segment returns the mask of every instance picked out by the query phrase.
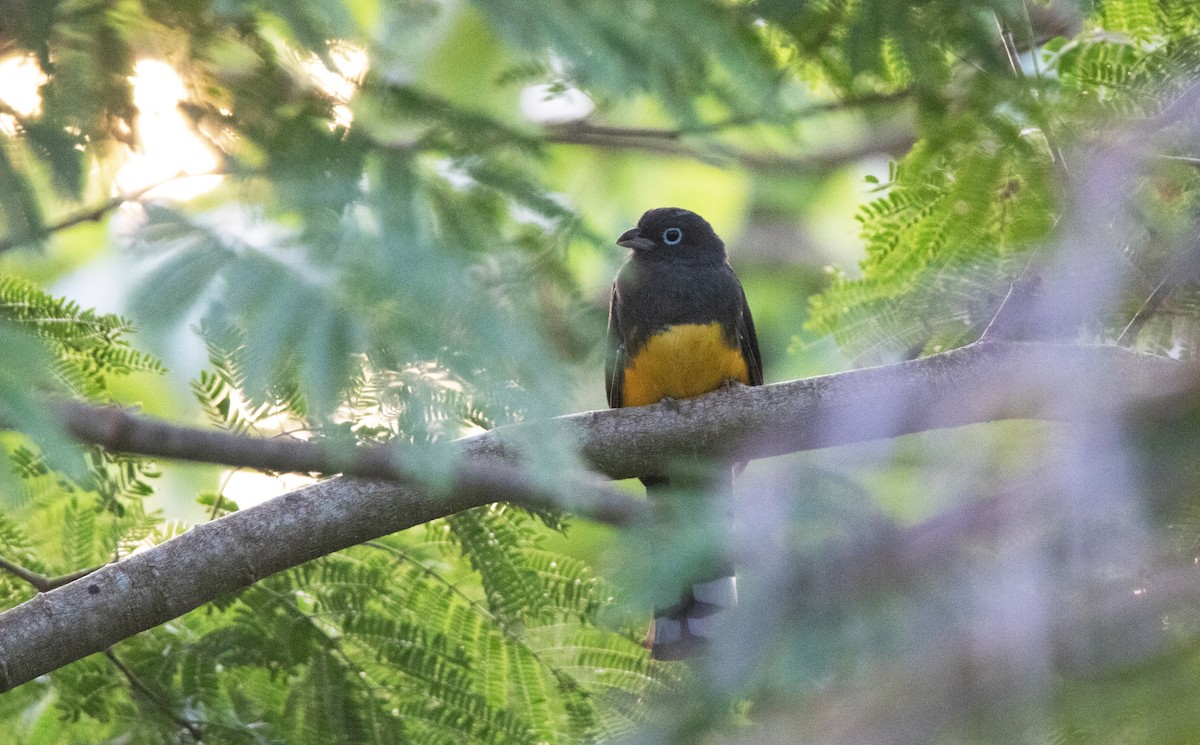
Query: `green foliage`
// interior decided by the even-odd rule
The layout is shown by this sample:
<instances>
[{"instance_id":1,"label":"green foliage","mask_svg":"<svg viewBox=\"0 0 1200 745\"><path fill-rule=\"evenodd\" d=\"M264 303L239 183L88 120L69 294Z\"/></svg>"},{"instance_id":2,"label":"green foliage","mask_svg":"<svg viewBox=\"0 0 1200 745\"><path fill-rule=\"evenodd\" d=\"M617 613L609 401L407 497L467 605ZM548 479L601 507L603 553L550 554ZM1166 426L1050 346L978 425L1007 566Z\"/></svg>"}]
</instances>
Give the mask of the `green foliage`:
<instances>
[{"instance_id":1,"label":"green foliage","mask_svg":"<svg viewBox=\"0 0 1200 745\"><path fill-rule=\"evenodd\" d=\"M629 708L625 697L648 695L678 684L674 672L650 665L636 642L593 625L612 592L569 558L552 571L525 522L508 512L507 522L524 537L510 545L516 571L551 578L544 587L556 597L556 609L510 621L490 610L478 577L447 578L446 573L460 571L466 555L447 552L441 542L398 536L307 564L264 581L222 604L198 611L121 645L116 651L126 668L155 694L125 700L121 671L102 660L74 665L52 676L59 708L67 717L88 719L110 732L151 738L173 710L185 713L214 742L242 742L260 728L292 741L475 742L504 743L573 742L613 736L633 728L646 714ZM579 579L589 592L555 592L555 585Z\"/></svg>"},{"instance_id":2,"label":"green foliage","mask_svg":"<svg viewBox=\"0 0 1200 745\"><path fill-rule=\"evenodd\" d=\"M13 277L0 277L0 316L33 334L45 344L55 359L54 372L59 382L76 395L94 400L107 399L109 378L138 372L161 373L166 371L160 361L134 348L126 337L133 331L130 321L113 314L101 314L89 309L83 309L70 299L53 297L38 289L32 283Z\"/></svg>"},{"instance_id":3,"label":"green foliage","mask_svg":"<svg viewBox=\"0 0 1200 745\"><path fill-rule=\"evenodd\" d=\"M537 533L509 509L494 504L490 509L464 512L446 519L446 525L458 541L462 552L479 574L491 614L511 624L567 614L588 618L594 615L601 602L597 588L598 579L590 575L590 570L575 559L539 551L533 541Z\"/></svg>"},{"instance_id":4,"label":"green foliage","mask_svg":"<svg viewBox=\"0 0 1200 745\"><path fill-rule=\"evenodd\" d=\"M95 497L95 507L122 516L128 505L152 493L148 480L157 477L155 465L143 459L93 448L84 453L68 442L52 407L51 394L69 395L101 402L110 401L109 384L112 378L138 373L160 374L166 371L157 359L132 347L126 336L133 330L128 321L115 315L81 309L75 302L50 296L25 280L0 276L0 335L13 360L0 375L0 410L11 427L25 434L31 441L13 441L5 448L22 482L7 484L8 500L43 505L54 496L85 492ZM31 442L40 449L31 451Z\"/></svg>"},{"instance_id":5,"label":"green foliage","mask_svg":"<svg viewBox=\"0 0 1200 745\"><path fill-rule=\"evenodd\" d=\"M94 658L61 670L40 687L54 690L55 708L69 722L123 736L153 739L160 729L190 722L212 742L243 742L261 727L293 741L480 742L578 742L630 731L646 714L628 706L628 697L660 692L678 684L677 673L651 665L632 636L596 626L615 593L580 561L540 547L545 528L499 505L457 515L415 534L396 536L280 574L230 599L127 642L115 651L120 665ZM12 451L28 493L14 523L0 515L0 556L46 574L88 567L170 538L185 527L142 512L138 498L149 493L144 463L94 450L87 480L76 483L49 469L38 454L20 445ZM443 370L425 366L392 373L363 371L341 410L359 439L410 438L413 432L486 425L516 415L501 408L492 413ZM292 388L258 399L247 390L245 347L235 331L207 329L212 370L202 374L193 389L215 422L238 432L261 432L277 426L308 427L305 407ZM91 334L122 343L127 326L118 318L85 313L19 283L9 283L6 297L11 308L26 300L20 319L46 334L66 364ZM101 347L91 356L101 364L63 380L89 382L97 393L122 359L132 369L158 369L154 360ZM28 591L5 576L1 589L9 606L28 598ZM19 524L58 527L31 542Z\"/></svg>"},{"instance_id":6,"label":"green foliage","mask_svg":"<svg viewBox=\"0 0 1200 745\"><path fill-rule=\"evenodd\" d=\"M1115 250L1132 279L1113 290L1113 304L1066 330L1073 339L1122 342L1190 359L1200 341L1200 296L1193 259L1200 177L1195 165L1195 116L1172 118L1200 74L1200 6L1190 0L927 0L511 2L186 0L1 2L0 54L28 55L45 75L39 112L0 112L0 277L0 441L11 467L0 479L0 559L48 578L88 569L185 532L173 493L155 494L157 466L140 458L71 445L45 402L55 394L101 403L129 400L130 381L168 373L154 352L183 370L203 343L209 364L190 383L208 424L237 434L318 440L336 449L392 442L418 463L427 446L481 430L576 409L575 381L586 375L599 402L598 354L615 227L682 193L727 211L720 232L734 243L737 222L806 206L833 181L820 151L912 131L915 142L858 213L865 253L858 276L836 270L825 289L809 300L808 341L834 339L857 365L930 354L979 339L1017 279L1044 271L1072 220L1098 222L1122 239ZM588 561L555 549L582 533L562 516L492 504L291 569L0 697L0 729L18 743L105 741L492 743L756 739L758 722L808 723L840 689L875 685L901 720L934 636L976 644L970 612L1002 592L976 576L988 546L918 588L882 587L795 587L796 566L834 575L862 546L994 484L967 467L996 444L958 435L916 455L896 444L895 462L848 477L807 469L765 487L748 516L759 520L731 551L763 560L746 568L750 632L709 668L652 663L639 644L643 612L723 555L724 516L669 509L622 545L623 588L599 578ZM113 194L113 174L144 128L129 77L141 58L169 62L188 88L179 110L219 158L224 185L191 203L150 202L109 224L131 320L85 309L14 275L74 249L63 230L81 201ZM1041 742L1153 741L1155 705L1196 676L1191 610L1168 617L1172 658L1150 660L1124 678L1044 682L1026 737ZM1130 180L1130 193L1074 203L1097 140L1136 141L1144 123L1156 126L1152 156ZM584 126L543 127L518 111L527 84L564 99L577 93L595 107ZM572 458L570 443L527 443L533 478L552 485ZM212 519L239 507L223 483L183 487ZM0 607L13 607L34 595L17 571L0 571ZM794 324L801 293L789 287L760 319ZM1196 515L1186 510L1173 526L1180 556L1195 548ZM1194 715L1163 712L1173 740L1195 740ZM728 166L733 175L681 161L690 156ZM1076 550L1069 533L1044 553ZM435 483L448 464L428 462L425 475ZM849 696L839 714L868 717ZM178 421L192 412L156 399ZM986 720L964 742L998 731Z\"/></svg>"},{"instance_id":7,"label":"green foliage","mask_svg":"<svg viewBox=\"0 0 1200 745\"><path fill-rule=\"evenodd\" d=\"M251 721L296 741L479 742L579 742L631 731L647 713L629 705L629 698L664 692L679 684L677 672L650 664L632 634L605 629L604 611L613 606L615 592L578 559L542 548L546 528L513 509L497 505L474 510L276 575L229 600L179 619L170 632L157 631L130 641L118 654L143 682L158 692L159 701L138 702L142 715L126 710L119 698L97 708L109 715L114 732L154 731L165 711L161 701L174 701L217 743L249 737ZM267 433L280 429L320 437L338 436L347 421L356 440L371 441L452 435L460 428L486 426L518 416L517 412L491 407L443 369L427 366L391 372L365 366L330 425L309 417L294 388L271 389L261 398L248 390L246 349L241 332L205 327L211 366L192 388L214 422L233 431ZM76 685L96 685L96 680L62 677L63 710L92 716L94 693ZM216 515L231 506L217 494L206 499ZM120 672L109 670L109 686L118 690Z\"/></svg>"},{"instance_id":8,"label":"green foliage","mask_svg":"<svg viewBox=\"0 0 1200 745\"><path fill-rule=\"evenodd\" d=\"M631 1L585 6L559 0L536 4L500 0L486 0L478 4L499 31L520 48L531 50L549 49L564 60L563 79L592 92L624 97L635 91L650 93L673 113L688 120L697 116L695 91L711 92L718 103L734 113L769 106L773 84L764 53L741 8L718 2L689 2L678 0L652 3ZM690 33L677 33L679 21L686 17ZM719 57L709 52L714 48L723 50Z\"/></svg>"},{"instance_id":9,"label":"green foliage","mask_svg":"<svg viewBox=\"0 0 1200 745\"><path fill-rule=\"evenodd\" d=\"M1191 3L1104 3L1096 22L1104 28L1070 41L1056 40L1045 47L1035 77L1026 80L1039 98L1022 100L1023 109L1006 108L963 112L895 165L885 194L859 211L868 253L859 278L838 274L827 291L813 298L810 330L832 334L864 363L930 353L959 346L979 338L1001 305L1013 280L1047 260L1053 229L1071 208L1099 219L1112 218L1101 204L1064 204L1063 190L1088 154L1074 150L1076 136L1112 116L1152 117L1164 111L1190 87L1200 68L1195 41L1200 15ZM1145 277L1156 278L1170 274L1184 247L1186 227L1170 224L1188 213L1198 194L1195 170L1163 160L1138 178L1140 215L1129 224L1147 226L1126 250L1126 257ZM1114 340L1150 291L1136 283L1118 303L1121 312L1074 333L1089 340ZM1143 340L1152 349L1170 349L1176 340L1191 345L1192 332L1175 323L1171 341L1147 333ZM1188 148L1181 140L1175 146L1181 156ZM1159 136L1171 145L1170 129Z\"/></svg>"},{"instance_id":10,"label":"green foliage","mask_svg":"<svg viewBox=\"0 0 1200 745\"><path fill-rule=\"evenodd\" d=\"M931 353L959 346L978 338L997 311L1011 282L1028 264L1031 250L1047 237L1056 211L1052 159L1041 133L1021 133L1012 128L997 134L981 125L976 140L942 153L928 153L918 148L897 166L887 194L862 208L860 214L867 250L860 280L839 273L830 288L812 299L810 328L835 335L841 345L859 352L861 363L907 354Z\"/></svg>"}]
</instances>

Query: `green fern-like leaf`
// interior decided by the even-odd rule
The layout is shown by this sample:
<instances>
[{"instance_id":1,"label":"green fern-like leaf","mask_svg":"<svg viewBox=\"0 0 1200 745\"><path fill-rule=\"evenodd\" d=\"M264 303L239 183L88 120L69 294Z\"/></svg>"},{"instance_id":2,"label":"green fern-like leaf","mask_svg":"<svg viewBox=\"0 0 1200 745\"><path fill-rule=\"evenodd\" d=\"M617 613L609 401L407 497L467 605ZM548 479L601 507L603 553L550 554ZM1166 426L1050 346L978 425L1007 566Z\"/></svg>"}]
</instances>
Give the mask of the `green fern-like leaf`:
<instances>
[{"instance_id":1,"label":"green fern-like leaf","mask_svg":"<svg viewBox=\"0 0 1200 745\"><path fill-rule=\"evenodd\" d=\"M1025 267L1029 252L1043 239L1052 225L1051 166L1049 154L1030 136L1010 138L952 155L958 165L950 171L946 154L929 160L921 150L910 156L914 169L901 165L890 192L861 210L867 252L861 280L836 277L830 289L811 301L810 329L830 334L855 350L864 362L888 359L958 346L975 338L986 326L1005 295L1009 281Z\"/></svg>"},{"instance_id":2,"label":"green fern-like leaf","mask_svg":"<svg viewBox=\"0 0 1200 745\"><path fill-rule=\"evenodd\" d=\"M537 617L545 613L549 606L549 598L542 592L535 569L526 562L520 548L528 539L528 528L508 510L499 505L456 514L445 520L459 541L463 553L480 574L489 607L497 616L514 622L524 617Z\"/></svg>"},{"instance_id":3,"label":"green fern-like leaf","mask_svg":"<svg viewBox=\"0 0 1200 745\"><path fill-rule=\"evenodd\" d=\"M96 511L87 506L82 506L77 500L73 500L66 508L63 515L62 560L64 565L77 569L94 565L98 558L98 534L96 522Z\"/></svg>"}]
</instances>

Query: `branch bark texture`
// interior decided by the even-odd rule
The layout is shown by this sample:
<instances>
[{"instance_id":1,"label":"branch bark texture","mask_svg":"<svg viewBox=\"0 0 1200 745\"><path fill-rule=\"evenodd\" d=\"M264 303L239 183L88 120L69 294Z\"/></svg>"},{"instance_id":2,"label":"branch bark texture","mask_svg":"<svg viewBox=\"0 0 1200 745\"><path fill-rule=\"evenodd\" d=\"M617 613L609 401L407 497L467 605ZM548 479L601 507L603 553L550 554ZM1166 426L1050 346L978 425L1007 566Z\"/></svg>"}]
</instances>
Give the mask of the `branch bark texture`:
<instances>
[{"instance_id":1,"label":"branch bark texture","mask_svg":"<svg viewBox=\"0 0 1200 745\"><path fill-rule=\"evenodd\" d=\"M1190 389L1191 370L1175 361L1114 347L988 342L914 361L753 388L734 388L697 399L630 409L575 414L553 420L498 429L456 442L461 458L448 487L435 493L401 471L394 451L336 457L307 442L273 441L175 427L116 412L66 405L60 410L69 431L78 439L129 452L279 470L341 472L346 476L317 483L195 528L181 536L50 591L0 615L0 690L7 690L288 568L329 553L473 507L503 500L534 507L578 504L583 513L618 523L638 518L641 503L579 480L562 482L589 495L556 494L526 477L515 460L519 442L537 427L577 441L585 463L606 477L625 478L655 472L674 457L693 454L734 459L759 458L984 421L1017 418L1085 419Z\"/></svg>"}]
</instances>

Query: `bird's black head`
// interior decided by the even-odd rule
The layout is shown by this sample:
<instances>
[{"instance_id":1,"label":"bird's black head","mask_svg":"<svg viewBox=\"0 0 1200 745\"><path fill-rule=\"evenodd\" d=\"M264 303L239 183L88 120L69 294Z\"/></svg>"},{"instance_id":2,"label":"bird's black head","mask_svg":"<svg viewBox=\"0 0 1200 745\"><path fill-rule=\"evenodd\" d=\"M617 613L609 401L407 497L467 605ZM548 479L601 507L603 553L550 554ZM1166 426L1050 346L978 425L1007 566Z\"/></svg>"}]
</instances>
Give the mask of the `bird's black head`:
<instances>
[{"instance_id":1,"label":"bird's black head","mask_svg":"<svg viewBox=\"0 0 1200 745\"><path fill-rule=\"evenodd\" d=\"M621 246L633 249L636 255L658 258L680 258L695 261L723 261L725 257L725 247L708 222L695 213L684 209L668 207L649 210L643 214L636 227L622 234L616 243Z\"/></svg>"}]
</instances>

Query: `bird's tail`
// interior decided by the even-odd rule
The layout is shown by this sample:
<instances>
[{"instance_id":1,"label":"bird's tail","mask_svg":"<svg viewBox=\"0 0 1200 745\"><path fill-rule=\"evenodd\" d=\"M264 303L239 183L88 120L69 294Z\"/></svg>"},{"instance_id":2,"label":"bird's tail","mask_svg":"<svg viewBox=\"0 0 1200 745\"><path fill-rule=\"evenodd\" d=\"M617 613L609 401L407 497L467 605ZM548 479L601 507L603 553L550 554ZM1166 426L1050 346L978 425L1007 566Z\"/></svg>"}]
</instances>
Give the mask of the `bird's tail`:
<instances>
[{"instance_id":1,"label":"bird's tail","mask_svg":"<svg viewBox=\"0 0 1200 745\"><path fill-rule=\"evenodd\" d=\"M736 579L731 567L721 568L719 576L707 581L695 583L681 593L680 602L666 608L656 608L645 643L654 660L679 660L703 654L712 638L715 622L721 611L735 607L737 603Z\"/></svg>"},{"instance_id":2,"label":"bird's tail","mask_svg":"<svg viewBox=\"0 0 1200 745\"><path fill-rule=\"evenodd\" d=\"M655 660L680 660L703 654L711 640L722 611L736 607L738 602L736 580L732 564L724 562L714 567L707 577L683 589L678 602L667 607L656 608L644 644ZM642 478L652 499L667 489L667 480L663 477ZM718 485L719 496L729 496L732 492L732 474L727 472Z\"/></svg>"}]
</instances>

